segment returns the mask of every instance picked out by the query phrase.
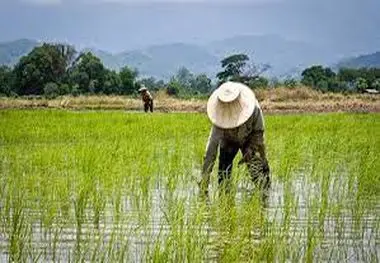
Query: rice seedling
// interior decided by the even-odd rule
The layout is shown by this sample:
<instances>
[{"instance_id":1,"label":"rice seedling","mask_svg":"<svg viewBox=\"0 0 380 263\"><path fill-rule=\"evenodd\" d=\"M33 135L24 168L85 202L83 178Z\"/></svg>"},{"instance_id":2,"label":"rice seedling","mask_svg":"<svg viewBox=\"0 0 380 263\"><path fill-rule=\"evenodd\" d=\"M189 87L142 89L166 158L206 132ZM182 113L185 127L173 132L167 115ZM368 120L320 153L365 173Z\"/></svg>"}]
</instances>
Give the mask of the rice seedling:
<instances>
[{"instance_id":1,"label":"rice seedling","mask_svg":"<svg viewBox=\"0 0 380 263\"><path fill-rule=\"evenodd\" d=\"M0 114L0 261L27 261L40 262L51 261L184 262L217 261L224 262L289 261L353 261L378 262L380 257L378 248L380 228L379 210L380 177L379 173L380 123L378 114L267 115L266 141L274 184L266 197L251 181L246 167L237 165L241 154L235 160L230 194L219 190L217 183L216 166L211 178L210 195L205 199L199 197L197 182L199 178L205 146L210 126L205 115L196 113L145 114L116 111L99 111L77 112L54 110L2 110Z\"/></svg>"}]
</instances>

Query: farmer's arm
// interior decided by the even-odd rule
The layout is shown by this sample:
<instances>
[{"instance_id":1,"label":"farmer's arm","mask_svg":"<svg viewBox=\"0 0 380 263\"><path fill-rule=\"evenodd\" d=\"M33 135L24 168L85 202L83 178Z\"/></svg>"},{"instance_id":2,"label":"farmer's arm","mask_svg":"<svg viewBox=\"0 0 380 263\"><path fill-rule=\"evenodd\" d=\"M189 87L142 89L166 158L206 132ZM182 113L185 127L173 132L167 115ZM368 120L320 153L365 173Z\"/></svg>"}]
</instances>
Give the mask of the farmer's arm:
<instances>
[{"instance_id":1,"label":"farmer's arm","mask_svg":"<svg viewBox=\"0 0 380 263\"><path fill-rule=\"evenodd\" d=\"M210 174L212 171L216 159L218 146L219 146L219 140L217 132L214 126L211 130L208 140L206 148L206 154L205 154L203 166L202 171L202 178L200 184L201 188L203 192L207 192L207 190L209 183Z\"/></svg>"},{"instance_id":2,"label":"farmer's arm","mask_svg":"<svg viewBox=\"0 0 380 263\"><path fill-rule=\"evenodd\" d=\"M153 98L150 92L148 90L147 93L147 100L148 102L153 101Z\"/></svg>"},{"instance_id":3,"label":"farmer's arm","mask_svg":"<svg viewBox=\"0 0 380 263\"><path fill-rule=\"evenodd\" d=\"M264 120L262 111L260 107L256 107L254 114L253 131L252 135L253 137L252 139L254 143L255 147L261 158L264 164L264 170L268 170L269 172L269 167L266 155L266 152L264 140Z\"/></svg>"},{"instance_id":4,"label":"farmer's arm","mask_svg":"<svg viewBox=\"0 0 380 263\"><path fill-rule=\"evenodd\" d=\"M219 142L216 129L213 127L211 130L208 140L206 148L206 153L204 158L204 162L202 172L203 174L207 174L211 173L216 160L218 145L219 147Z\"/></svg>"}]
</instances>

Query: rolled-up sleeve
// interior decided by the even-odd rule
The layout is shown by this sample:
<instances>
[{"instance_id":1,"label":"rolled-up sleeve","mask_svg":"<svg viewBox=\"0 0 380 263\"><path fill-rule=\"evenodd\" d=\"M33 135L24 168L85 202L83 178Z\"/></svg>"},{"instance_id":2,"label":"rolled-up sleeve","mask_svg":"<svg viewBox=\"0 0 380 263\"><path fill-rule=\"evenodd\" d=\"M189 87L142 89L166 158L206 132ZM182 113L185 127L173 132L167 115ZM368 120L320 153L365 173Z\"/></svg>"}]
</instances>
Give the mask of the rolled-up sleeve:
<instances>
[{"instance_id":1,"label":"rolled-up sleeve","mask_svg":"<svg viewBox=\"0 0 380 263\"><path fill-rule=\"evenodd\" d=\"M255 109L254 113L253 130L254 131L264 131L264 125L265 127L263 113L260 107L258 105Z\"/></svg>"},{"instance_id":2,"label":"rolled-up sleeve","mask_svg":"<svg viewBox=\"0 0 380 263\"><path fill-rule=\"evenodd\" d=\"M207 174L211 173L212 170L215 163L218 148L219 144L219 138L217 130L213 127L210 132L206 148L206 151L204 159L203 170L202 169L203 174Z\"/></svg>"},{"instance_id":3,"label":"rolled-up sleeve","mask_svg":"<svg viewBox=\"0 0 380 263\"><path fill-rule=\"evenodd\" d=\"M257 151L260 155L260 156L264 163L267 163L266 152L264 141L264 128L265 130L264 124L264 120L263 113L260 107L258 106L255 110L254 114L254 118L252 126L252 136L251 140L252 140L255 151Z\"/></svg>"}]
</instances>

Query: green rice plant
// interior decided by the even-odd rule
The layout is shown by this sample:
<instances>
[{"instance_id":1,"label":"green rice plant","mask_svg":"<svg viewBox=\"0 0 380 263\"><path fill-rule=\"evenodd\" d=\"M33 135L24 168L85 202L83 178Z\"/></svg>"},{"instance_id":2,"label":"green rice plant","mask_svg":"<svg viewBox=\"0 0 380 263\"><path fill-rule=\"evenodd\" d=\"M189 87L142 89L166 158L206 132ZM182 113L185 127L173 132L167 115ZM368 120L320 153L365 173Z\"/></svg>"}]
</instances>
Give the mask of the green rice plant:
<instances>
[{"instance_id":1,"label":"green rice plant","mask_svg":"<svg viewBox=\"0 0 380 263\"><path fill-rule=\"evenodd\" d=\"M236 157L228 194L217 185L217 163L211 176L210 194L208 198L199 198L198 182L210 125L206 115L197 113L145 114L115 111L4 110L0 114L0 258L8 257L8 261L76 261L115 261L184 262L217 261L226 262L293 261L378 261L377 243L379 238L379 173L380 123L378 114L307 114L266 116L266 141L273 185L267 194L260 191L251 181L246 167L236 165L242 154Z\"/></svg>"}]
</instances>

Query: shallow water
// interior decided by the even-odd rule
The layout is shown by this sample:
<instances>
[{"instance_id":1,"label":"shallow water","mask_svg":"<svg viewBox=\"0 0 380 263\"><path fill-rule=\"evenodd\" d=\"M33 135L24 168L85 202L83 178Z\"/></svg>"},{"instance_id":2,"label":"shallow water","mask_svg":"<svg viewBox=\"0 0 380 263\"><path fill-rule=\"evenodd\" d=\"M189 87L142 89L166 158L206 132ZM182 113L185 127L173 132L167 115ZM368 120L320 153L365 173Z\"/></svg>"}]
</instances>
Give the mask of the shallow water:
<instances>
[{"instance_id":1,"label":"shallow water","mask_svg":"<svg viewBox=\"0 0 380 263\"><path fill-rule=\"evenodd\" d=\"M61 261L154 262L312 262L379 262L380 211L379 180L379 114L352 114L273 116L267 118L267 148L274 181L267 199L262 200L242 167L234 167L231 196L219 194L214 171L209 199L201 199L196 185L209 129L207 116L194 114L174 114L156 115L128 114L121 112L106 113L102 112L83 113L47 110L43 111L0 111L0 261L35 262Z\"/></svg>"},{"instance_id":2,"label":"shallow water","mask_svg":"<svg viewBox=\"0 0 380 263\"><path fill-rule=\"evenodd\" d=\"M344 177L332 179L329 189L329 206L338 205L337 211L328 210L321 220L319 216L321 207L320 199L321 189L317 183L309 181L301 176L289 183L285 183L278 180L274 181L268 197L262 204L263 214L270 226L269 232L265 233L262 228L252 229L250 242L259 245L262 239L267 235L284 238L290 247L297 243L296 248L306 248L309 237L308 232L310 227L321 229L318 233L318 241L313 253L314 261L330 261L365 262L380 258L379 220L380 208L379 200L367 200L359 215L353 208L355 202L341 192L347 187ZM37 221L33 225L29 233L29 239L24 246L34 256L28 256L29 260L34 257L38 262L57 261L77 261L81 259L90 261L96 251L100 255L110 249L114 253L125 250L125 255L128 261L138 262L147 260L146 254L148 247L158 240L164 242L172 230L174 224L169 224L165 214L169 203L167 198L171 196L183 201L185 214L200 211L193 207L203 203L206 208L203 212L205 218L212 216L211 210L218 200L217 194L211 193L208 200L199 199L197 188L176 190L173 194L169 195L167 189L156 187L151 189L151 197L148 203L143 205L141 210L136 209L136 205L130 196L121 197L119 213L115 213L115 207L111 202L107 203L99 218L99 222L96 222L93 211L89 206L84 213L85 217L79 225L75 220L67 221L62 215L62 221L58 217L48 230ZM225 235L219 231L228 231L213 228L208 222L198 227L184 225L183 231L207 238L208 248L203 260L210 261L218 261L220 251L223 245L234 241L228 239L221 241L220 237ZM255 195L254 185L249 182L240 182L235 197L231 204L236 210ZM0 261L6 263L9 259L9 249L10 241L3 233L0 237ZM25 208L23 216L30 218L39 218L42 211ZM304 258L306 251L296 251L299 258ZM341 197L336 195L340 192Z\"/></svg>"}]
</instances>

